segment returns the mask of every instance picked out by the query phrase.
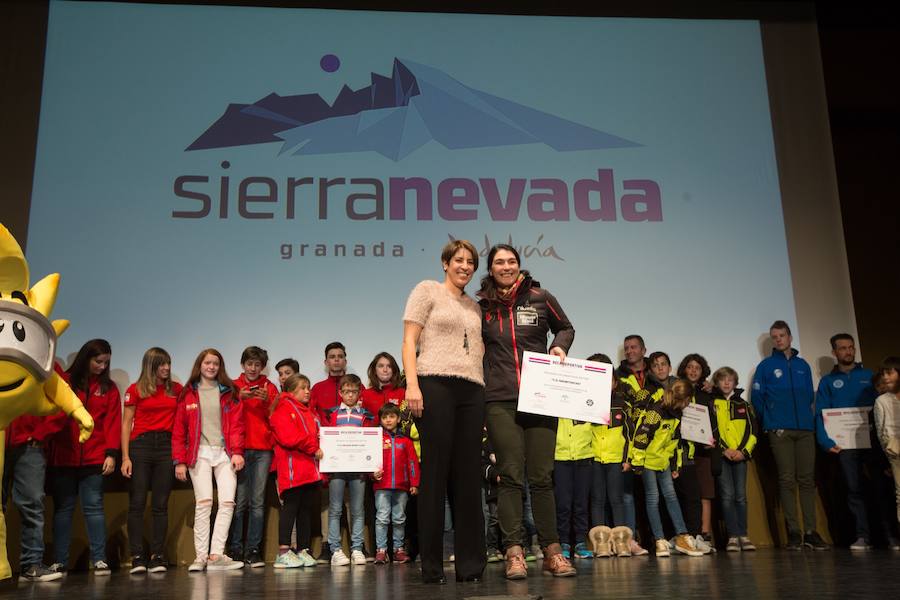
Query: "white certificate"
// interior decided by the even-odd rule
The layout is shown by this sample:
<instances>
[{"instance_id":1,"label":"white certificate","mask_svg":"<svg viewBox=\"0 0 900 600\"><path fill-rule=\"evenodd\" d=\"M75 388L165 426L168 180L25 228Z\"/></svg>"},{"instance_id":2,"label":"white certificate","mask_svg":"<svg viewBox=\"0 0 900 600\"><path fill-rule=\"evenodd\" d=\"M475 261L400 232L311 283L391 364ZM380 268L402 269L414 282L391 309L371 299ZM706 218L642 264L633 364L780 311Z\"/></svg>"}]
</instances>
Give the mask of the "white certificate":
<instances>
[{"instance_id":1,"label":"white certificate","mask_svg":"<svg viewBox=\"0 0 900 600\"><path fill-rule=\"evenodd\" d=\"M827 434L841 449L867 449L871 448L869 428L869 414L872 409L871 407L856 407L852 408L823 409L822 413L824 425Z\"/></svg>"},{"instance_id":2,"label":"white certificate","mask_svg":"<svg viewBox=\"0 0 900 600\"><path fill-rule=\"evenodd\" d=\"M382 429L378 427L321 427L320 432L320 448L323 454L319 467L320 471L326 473L354 473L373 472L382 468L383 457L382 446Z\"/></svg>"},{"instance_id":3,"label":"white certificate","mask_svg":"<svg viewBox=\"0 0 900 600\"><path fill-rule=\"evenodd\" d=\"M611 364L568 358L563 362L556 356L525 351L523 361L518 401L518 411L608 425L610 413L611 385L613 368Z\"/></svg>"},{"instance_id":4,"label":"white certificate","mask_svg":"<svg viewBox=\"0 0 900 600\"><path fill-rule=\"evenodd\" d=\"M683 411L680 425L681 429L681 438L690 441L706 445L714 445L715 441L708 408L704 405L692 403L686 406Z\"/></svg>"}]
</instances>

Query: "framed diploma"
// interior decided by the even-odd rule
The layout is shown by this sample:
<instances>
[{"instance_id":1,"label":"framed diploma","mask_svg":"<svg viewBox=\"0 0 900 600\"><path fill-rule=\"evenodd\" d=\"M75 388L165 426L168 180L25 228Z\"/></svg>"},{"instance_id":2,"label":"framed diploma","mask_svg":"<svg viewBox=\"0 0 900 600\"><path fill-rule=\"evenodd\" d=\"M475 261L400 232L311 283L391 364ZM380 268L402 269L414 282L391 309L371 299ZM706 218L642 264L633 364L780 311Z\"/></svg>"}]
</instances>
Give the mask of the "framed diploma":
<instances>
[{"instance_id":1,"label":"framed diploma","mask_svg":"<svg viewBox=\"0 0 900 600\"><path fill-rule=\"evenodd\" d=\"M613 367L609 364L571 358L567 358L563 363L557 356L530 352L524 352L517 411L554 417L559 417L600 424L609 424L610 405Z\"/></svg>"},{"instance_id":2,"label":"framed diploma","mask_svg":"<svg viewBox=\"0 0 900 600\"><path fill-rule=\"evenodd\" d=\"M705 405L692 403L687 405L683 411L680 424L681 430L681 438L690 441L705 445L713 445L715 444L709 411Z\"/></svg>"}]
</instances>

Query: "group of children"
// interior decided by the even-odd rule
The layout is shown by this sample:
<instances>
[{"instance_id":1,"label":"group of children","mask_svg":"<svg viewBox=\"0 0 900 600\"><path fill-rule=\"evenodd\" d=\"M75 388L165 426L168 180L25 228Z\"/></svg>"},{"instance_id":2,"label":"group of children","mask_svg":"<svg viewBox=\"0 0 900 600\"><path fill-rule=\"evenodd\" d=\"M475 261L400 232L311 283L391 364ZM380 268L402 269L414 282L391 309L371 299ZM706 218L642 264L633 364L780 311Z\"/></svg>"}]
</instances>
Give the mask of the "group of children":
<instances>
[{"instance_id":1,"label":"group of children","mask_svg":"<svg viewBox=\"0 0 900 600\"><path fill-rule=\"evenodd\" d=\"M123 403L109 375L111 349L105 340L91 340L81 348L64 376L95 420L95 432L85 445L79 444L77 426L64 415L17 418L8 429L4 500L10 493L22 516L21 574L27 579L46 581L62 577L68 566L72 516L77 497L81 500L90 541L90 567L96 575L108 574L102 477L112 474L121 451L121 475L131 480L128 523L132 573L166 571L164 550L173 462L175 479L191 482L195 493L194 538L196 557L189 572L261 567L266 484L273 471L280 505L276 568L311 567L318 563L311 553L312 518L320 512L322 490L328 493L327 541L318 560L336 566L367 563L363 537L367 485L374 491L375 564L409 562L405 537L407 504L418 492L420 465L416 429L403 407L404 391L397 361L384 351L368 365L368 387L347 371L346 349L337 341L324 348L328 377L313 386L292 358L277 362L278 387L263 374L269 360L265 350L251 345L241 355L242 374L236 379L229 378L222 355L213 348L200 351L183 386L172 380L170 355L158 347L144 353L139 379L126 390ZM608 425L559 419L554 477L560 538L566 557L584 558L648 554L639 542L634 479L639 477L656 556L665 557L673 551L694 556L710 553L711 513L703 479L714 477L728 534L727 551L755 550L747 534L746 476L757 438L755 409L742 395L735 370L725 366L712 373L701 355L688 355L673 378L668 355L659 351L648 358L653 381L641 381L621 366L614 378ZM382 427L382 467L373 473L321 473L319 434L323 427ZM483 450L489 561L502 558L496 515L496 487L500 478L486 436ZM707 407L714 434L708 447L681 438L681 412L692 402ZM55 510L53 532L54 564L43 564L43 487L49 461ZM878 432L894 464L898 452L891 401L878 407ZM150 492L153 525L147 554L143 546L143 512ZM897 392L897 368L879 373L879 392ZM341 547L341 523L345 498L349 498L349 557ZM674 537L667 536L659 506L661 493ZM215 482L219 506L211 524ZM596 354L588 359L611 363L608 355Z\"/></svg>"}]
</instances>

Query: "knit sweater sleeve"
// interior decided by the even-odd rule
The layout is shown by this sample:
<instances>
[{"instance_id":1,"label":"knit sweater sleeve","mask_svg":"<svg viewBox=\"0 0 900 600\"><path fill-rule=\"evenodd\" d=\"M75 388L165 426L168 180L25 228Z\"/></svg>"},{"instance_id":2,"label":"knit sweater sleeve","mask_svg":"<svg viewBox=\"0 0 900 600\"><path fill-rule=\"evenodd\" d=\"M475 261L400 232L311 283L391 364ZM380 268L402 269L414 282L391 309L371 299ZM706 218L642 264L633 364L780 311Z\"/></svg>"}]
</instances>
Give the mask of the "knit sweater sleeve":
<instances>
[{"instance_id":1,"label":"knit sweater sleeve","mask_svg":"<svg viewBox=\"0 0 900 600\"><path fill-rule=\"evenodd\" d=\"M424 327L433 306L435 298L433 287L435 282L427 281L423 281L416 285L413 289L408 298L403 318L404 321L415 323Z\"/></svg>"}]
</instances>

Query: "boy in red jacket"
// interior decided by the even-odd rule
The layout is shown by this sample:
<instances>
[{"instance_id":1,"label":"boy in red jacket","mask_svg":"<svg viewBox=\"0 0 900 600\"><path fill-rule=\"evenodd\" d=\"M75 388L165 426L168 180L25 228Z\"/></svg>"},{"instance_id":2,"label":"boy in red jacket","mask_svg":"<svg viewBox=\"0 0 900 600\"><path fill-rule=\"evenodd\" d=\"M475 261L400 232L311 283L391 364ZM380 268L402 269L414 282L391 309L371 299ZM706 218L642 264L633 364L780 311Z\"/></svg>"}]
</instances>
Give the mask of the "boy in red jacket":
<instances>
[{"instance_id":1,"label":"boy in red jacket","mask_svg":"<svg viewBox=\"0 0 900 600\"><path fill-rule=\"evenodd\" d=\"M387 540L388 526L393 525L393 560L397 563L407 563L409 558L403 547L408 495L417 495L420 477L419 463L412 440L398 431L401 412L397 406L389 403L382 406L379 411L379 417L383 431L383 468L374 473L375 482L374 486L376 511L376 549L375 564L383 564L387 562Z\"/></svg>"},{"instance_id":2,"label":"boy in red jacket","mask_svg":"<svg viewBox=\"0 0 900 600\"><path fill-rule=\"evenodd\" d=\"M238 475L235 509L228 540L228 554L236 560L242 560L252 568L264 567L265 563L260 552L264 528L265 500L267 481L273 457L273 440L269 425L269 418L278 400L278 389L262 372L268 362L268 351L256 346L249 346L241 354L242 375L233 382L243 408L245 431L245 449L244 453L245 467ZM247 529L246 547L243 543L244 517L249 505L249 513Z\"/></svg>"},{"instance_id":3,"label":"boy in red jacket","mask_svg":"<svg viewBox=\"0 0 900 600\"><path fill-rule=\"evenodd\" d=\"M306 375L296 374L287 378L283 384L283 392L270 419L271 428L275 439L275 463L277 474L277 486L282 503L279 519L279 555L275 563L275 568L315 567L316 561L309 553L311 538L311 515L320 511L320 482L322 478L318 468L318 461L323 457L319 445L319 424L314 412L309 407L310 383ZM299 552L293 551L290 546L292 531L296 523L297 531L297 545Z\"/></svg>"}]
</instances>

